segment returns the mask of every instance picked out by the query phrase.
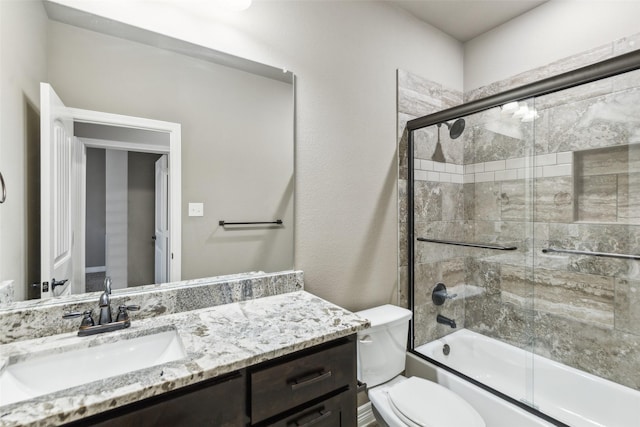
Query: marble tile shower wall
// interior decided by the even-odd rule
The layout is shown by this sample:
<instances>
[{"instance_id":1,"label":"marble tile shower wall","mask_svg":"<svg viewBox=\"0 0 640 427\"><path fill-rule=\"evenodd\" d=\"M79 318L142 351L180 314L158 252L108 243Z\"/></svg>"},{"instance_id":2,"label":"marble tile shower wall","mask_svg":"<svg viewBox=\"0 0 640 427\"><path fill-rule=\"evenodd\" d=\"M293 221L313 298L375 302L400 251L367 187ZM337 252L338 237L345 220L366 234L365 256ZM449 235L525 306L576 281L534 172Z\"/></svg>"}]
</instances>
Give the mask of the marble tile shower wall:
<instances>
[{"instance_id":1,"label":"marble tile shower wall","mask_svg":"<svg viewBox=\"0 0 640 427\"><path fill-rule=\"evenodd\" d=\"M464 135L455 142L449 140L446 129L440 136L447 163L439 164L430 160L438 138L436 128L417 132L415 201L416 236L500 243L517 243L519 250L509 254L423 243L416 246L415 346L451 333L451 329L434 321L438 313L455 318L458 325L515 344L557 361L640 390L640 263L608 258L541 254L543 246L620 253L640 253L640 164L640 133L640 70L529 101L528 106L537 110L538 118L532 123L511 122L497 109L468 117ZM640 43L640 36L634 36L466 94L465 100L475 99L619 54ZM434 93L427 83L414 76L401 78L398 74L399 133L406 145L403 117L418 96L410 92ZM406 147L400 170L400 298L406 304L406 247L406 180ZM452 291L464 296L435 308L429 294L437 281L445 282Z\"/></svg>"},{"instance_id":2,"label":"marble tile shower wall","mask_svg":"<svg viewBox=\"0 0 640 427\"><path fill-rule=\"evenodd\" d=\"M640 390L640 298L635 297L640 289L639 262L574 255L547 255L540 253L543 247L551 247L628 254L640 254L640 185L640 134L640 70L616 77L529 101L529 107L535 107L539 116L534 125L521 124L523 141L508 140L485 130L494 128L498 111L485 112L469 119L473 131L465 150L465 162L493 164L523 155L520 147L529 145L530 155L528 173L518 179L464 184L473 187L475 214L475 238L484 241L492 237L503 242L523 242L524 254L494 256L468 261L467 275L479 286L489 290L480 297L465 302L465 327L528 348L534 348L537 354ZM548 161L554 155L572 166L570 175L560 167L546 171L539 161Z\"/></svg>"},{"instance_id":3,"label":"marble tile shower wall","mask_svg":"<svg viewBox=\"0 0 640 427\"><path fill-rule=\"evenodd\" d=\"M430 160L438 139L436 129L423 129L414 134L415 146L414 156L420 180L415 185L416 235L442 238L455 234L461 237L467 227L463 212L464 202L462 178L463 166L463 144L461 139L451 140L445 127L441 129L440 140L446 163L433 162ZM441 85L399 69L397 77L399 178L399 304L406 307L408 291L407 270L407 223L407 139L406 124L409 120L461 104L463 96L461 92L446 88ZM440 280L447 283L460 282L464 272L463 260L457 251L432 245L419 245L416 254L416 293L415 309L416 323L416 343L430 341L430 337L442 336L446 334L445 326L434 322L438 313L455 318L458 325L463 326L464 306L462 300L454 300L442 310L433 306L430 295L431 288ZM423 163L437 178L428 182L426 169L420 169ZM424 180L419 172L424 171Z\"/></svg>"}]
</instances>

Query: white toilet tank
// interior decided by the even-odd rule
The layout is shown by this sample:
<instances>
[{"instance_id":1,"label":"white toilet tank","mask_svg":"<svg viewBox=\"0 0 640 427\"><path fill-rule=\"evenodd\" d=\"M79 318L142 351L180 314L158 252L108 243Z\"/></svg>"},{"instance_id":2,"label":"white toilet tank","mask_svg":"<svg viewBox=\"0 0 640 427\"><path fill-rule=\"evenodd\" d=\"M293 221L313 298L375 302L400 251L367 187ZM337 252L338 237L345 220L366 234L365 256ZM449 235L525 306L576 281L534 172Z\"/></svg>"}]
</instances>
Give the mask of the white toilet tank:
<instances>
[{"instance_id":1,"label":"white toilet tank","mask_svg":"<svg viewBox=\"0 0 640 427\"><path fill-rule=\"evenodd\" d=\"M370 388L390 380L404 371L408 334L409 320L411 316L411 311L394 305L384 305L355 313L359 316L370 320L371 328L358 332L357 358L357 376L360 381L365 383Z\"/></svg>"}]
</instances>

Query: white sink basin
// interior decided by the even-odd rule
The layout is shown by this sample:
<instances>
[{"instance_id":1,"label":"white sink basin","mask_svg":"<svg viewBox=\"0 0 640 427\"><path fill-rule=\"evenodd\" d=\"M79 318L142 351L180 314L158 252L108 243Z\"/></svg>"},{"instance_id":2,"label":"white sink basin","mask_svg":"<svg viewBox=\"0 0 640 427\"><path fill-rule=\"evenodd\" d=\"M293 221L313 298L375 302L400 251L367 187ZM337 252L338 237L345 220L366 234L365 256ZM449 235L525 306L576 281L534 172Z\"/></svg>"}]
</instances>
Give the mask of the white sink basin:
<instances>
[{"instance_id":1,"label":"white sink basin","mask_svg":"<svg viewBox=\"0 0 640 427\"><path fill-rule=\"evenodd\" d=\"M185 349L176 330L171 329L132 338L123 337L117 341L84 348L72 348L54 353L50 351L45 354L34 353L25 360L9 364L0 371L0 406L29 399L46 394L161 364L186 357Z\"/></svg>"}]
</instances>

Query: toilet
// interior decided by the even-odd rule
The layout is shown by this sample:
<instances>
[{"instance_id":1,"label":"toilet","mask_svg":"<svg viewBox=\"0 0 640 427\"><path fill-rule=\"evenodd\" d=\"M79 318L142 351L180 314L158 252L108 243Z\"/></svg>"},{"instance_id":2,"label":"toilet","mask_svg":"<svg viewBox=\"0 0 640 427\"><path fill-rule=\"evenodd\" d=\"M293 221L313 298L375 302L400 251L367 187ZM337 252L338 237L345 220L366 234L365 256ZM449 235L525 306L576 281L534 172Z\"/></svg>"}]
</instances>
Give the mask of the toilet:
<instances>
[{"instance_id":1,"label":"toilet","mask_svg":"<svg viewBox=\"0 0 640 427\"><path fill-rule=\"evenodd\" d=\"M379 424L390 427L486 427L484 420L470 404L453 392L437 383L416 377L407 378L401 375L405 368L406 346L411 311L392 305L384 305L355 313L359 316L370 320L371 328L358 332L357 358L357 376L360 381L367 384L368 394L374 413Z\"/></svg>"}]
</instances>

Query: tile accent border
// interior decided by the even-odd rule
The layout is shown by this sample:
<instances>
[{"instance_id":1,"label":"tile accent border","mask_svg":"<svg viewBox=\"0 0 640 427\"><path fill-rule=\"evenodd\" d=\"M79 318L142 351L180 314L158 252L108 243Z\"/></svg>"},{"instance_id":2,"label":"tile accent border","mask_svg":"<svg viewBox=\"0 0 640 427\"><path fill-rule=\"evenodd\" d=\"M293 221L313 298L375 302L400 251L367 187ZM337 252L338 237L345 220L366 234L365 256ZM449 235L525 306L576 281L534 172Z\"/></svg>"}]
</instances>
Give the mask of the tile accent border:
<instances>
[{"instance_id":1,"label":"tile accent border","mask_svg":"<svg viewBox=\"0 0 640 427\"><path fill-rule=\"evenodd\" d=\"M568 176L573 175L573 152L562 152L558 153L544 154L531 157L524 157L462 165L419 159L414 159L415 171L414 177L416 181L422 181L461 184L465 183L494 182L535 178L542 178Z\"/></svg>"}]
</instances>

